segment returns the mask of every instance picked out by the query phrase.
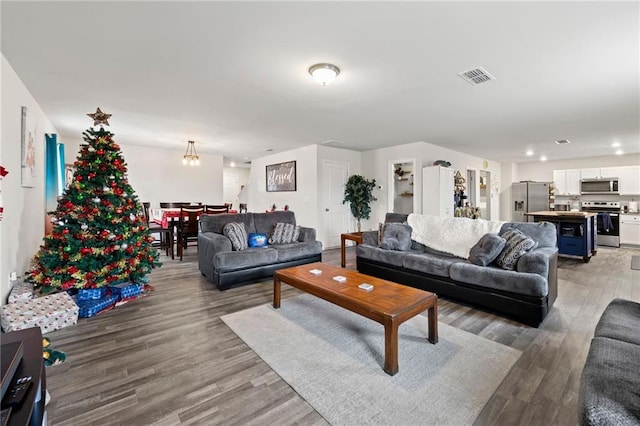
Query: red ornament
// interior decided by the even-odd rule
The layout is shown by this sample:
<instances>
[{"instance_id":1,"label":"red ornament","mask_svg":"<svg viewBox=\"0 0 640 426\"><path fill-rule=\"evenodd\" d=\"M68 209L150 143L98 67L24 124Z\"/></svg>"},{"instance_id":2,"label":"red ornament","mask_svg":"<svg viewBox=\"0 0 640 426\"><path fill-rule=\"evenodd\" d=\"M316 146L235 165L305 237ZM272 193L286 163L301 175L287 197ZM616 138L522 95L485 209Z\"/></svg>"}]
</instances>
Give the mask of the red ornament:
<instances>
[{"instance_id":1,"label":"red ornament","mask_svg":"<svg viewBox=\"0 0 640 426\"><path fill-rule=\"evenodd\" d=\"M78 174L76 177L77 182L78 181L82 181L83 179L82 175Z\"/></svg>"},{"instance_id":2,"label":"red ornament","mask_svg":"<svg viewBox=\"0 0 640 426\"><path fill-rule=\"evenodd\" d=\"M69 234L69 232L70 232L68 228L64 228L62 231L63 234Z\"/></svg>"},{"instance_id":3,"label":"red ornament","mask_svg":"<svg viewBox=\"0 0 640 426\"><path fill-rule=\"evenodd\" d=\"M114 189L117 185L118 184L114 181L111 182L111 187L114 187Z\"/></svg>"},{"instance_id":4,"label":"red ornament","mask_svg":"<svg viewBox=\"0 0 640 426\"><path fill-rule=\"evenodd\" d=\"M103 155L104 154L104 150L100 149L95 152L99 155Z\"/></svg>"},{"instance_id":5,"label":"red ornament","mask_svg":"<svg viewBox=\"0 0 640 426\"><path fill-rule=\"evenodd\" d=\"M122 208L117 208L115 209L116 213L121 214L123 212Z\"/></svg>"},{"instance_id":6,"label":"red ornament","mask_svg":"<svg viewBox=\"0 0 640 426\"><path fill-rule=\"evenodd\" d=\"M80 249L80 253L84 255L87 255L92 253L92 249L90 248L84 247Z\"/></svg>"}]
</instances>

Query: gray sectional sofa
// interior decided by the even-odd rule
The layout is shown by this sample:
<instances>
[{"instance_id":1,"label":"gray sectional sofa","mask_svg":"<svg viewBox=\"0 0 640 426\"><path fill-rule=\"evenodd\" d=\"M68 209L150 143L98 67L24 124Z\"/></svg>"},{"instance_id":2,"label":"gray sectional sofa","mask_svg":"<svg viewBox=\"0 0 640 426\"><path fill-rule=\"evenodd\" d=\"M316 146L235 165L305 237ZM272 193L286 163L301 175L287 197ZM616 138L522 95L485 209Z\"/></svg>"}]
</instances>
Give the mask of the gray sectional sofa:
<instances>
[{"instance_id":1,"label":"gray sectional sofa","mask_svg":"<svg viewBox=\"0 0 640 426\"><path fill-rule=\"evenodd\" d=\"M598 322L582 374L580 386L580 424L592 426L617 425L640 425L640 304L629 300L615 299L607 307Z\"/></svg>"},{"instance_id":2,"label":"gray sectional sofa","mask_svg":"<svg viewBox=\"0 0 640 426\"><path fill-rule=\"evenodd\" d=\"M316 240L316 229L301 226L298 240L289 244L280 244L263 247L250 248L239 251L233 250L231 241L223 233L224 226L229 222L243 223L247 233L262 233L270 237L277 222L296 225L295 214L291 211L276 211L278 212L260 213L226 214L204 215L200 216L200 232L198 238L198 260L200 272L220 290L225 290L231 287L249 283L272 276L274 271L282 268L321 261L322 257L322 243Z\"/></svg>"},{"instance_id":3,"label":"gray sectional sofa","mask_svg":"<svg viewBox=\"0 0 640 426\"><path fill-rule=\"evenodd\" d=\"M500 231L502 233L510 229L517 229L538 242L537 247L518 259L516 270L506 270L494 265L478 266L465 259L434 250L412 240L409 251L388 250L378 247L378 231L370 231L363 233L363 243L356 248L357 260L357 268L359 272L433 292L440 296L449 297L481 308L485 308L513 318L523 323L536 327L542 322L551 308L557 296L557 257L556 228L552 223L505 223ZM389 213L384 222L406 222L408 216Z\"/></svg>"}]
</instances>

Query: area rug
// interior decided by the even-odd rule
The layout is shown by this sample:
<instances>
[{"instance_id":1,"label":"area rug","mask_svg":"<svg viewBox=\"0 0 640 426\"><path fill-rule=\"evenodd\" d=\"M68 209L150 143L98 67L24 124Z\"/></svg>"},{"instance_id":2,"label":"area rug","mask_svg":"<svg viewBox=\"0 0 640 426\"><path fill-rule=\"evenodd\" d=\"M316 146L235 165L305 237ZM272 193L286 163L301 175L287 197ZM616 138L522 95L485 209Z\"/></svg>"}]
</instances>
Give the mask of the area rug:
<instances>
[{"instance_id":1,"label":"area rug","mask_svg":"<svg viewBox=\"0 0 640 426\"><path fill-rule=\"evenodd\" d=\"M329 422L334 425L406 425L421 424L458 425L471 424L521 355L519 351L439 322L439 341L435 346L427 342L427 317L420 315L402 324L399 329L399 372L391 377L382 370L384 362L384 329L382 325L310 295L302 295L283 300L280 309L265 305L223 316L222 320L305 400Z\"/></svg>"},{"instance_id":2,"label":"area rug","mask_svg":"<svg viewBox=\"0 0 640 426\"><path fill-rule=\"evenodd\" d=\"M631 269L636 270L640 270L640 256L635 256L634 254L631 259Z\"/></svg>"}]
</instances>

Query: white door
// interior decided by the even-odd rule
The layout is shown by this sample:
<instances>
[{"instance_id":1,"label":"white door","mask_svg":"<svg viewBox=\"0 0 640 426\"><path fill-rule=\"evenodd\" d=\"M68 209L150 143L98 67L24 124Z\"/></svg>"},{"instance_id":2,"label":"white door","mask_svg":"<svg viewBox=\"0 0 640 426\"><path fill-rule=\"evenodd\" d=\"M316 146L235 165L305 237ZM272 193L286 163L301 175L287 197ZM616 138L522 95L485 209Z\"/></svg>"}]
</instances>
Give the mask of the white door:
<instances>
[{"instance_id":1,"label":"white door","mask_svg":"<svg viewBox=\"0 0 640 426\"><path fill-rule=\"evenodd\" d=\"M224 203L233 203L236 199L238 195L239 191L238 176L232 175L223 175L223 200L217 201L213 200L213 203L219 204ZM231 207L237 209L239 206L233 206Z\"/></svg>"},{"instance_id":2,"label":"white door","mask_svg":"<svg viewBox=\"0 0 640 426\"><path fill-rule=\"evenodd\" d=\"M349 173L349 167L347 163L342 163L330 161L323 161L323 203L322 207L323 211L323 234L321 239L324 248L334 248L340 246L340 235L349 231L356 231L350 228L351 221L350 210L348 204L341 204L344 197L344 189Z\"/></svg>"}]
</instances>

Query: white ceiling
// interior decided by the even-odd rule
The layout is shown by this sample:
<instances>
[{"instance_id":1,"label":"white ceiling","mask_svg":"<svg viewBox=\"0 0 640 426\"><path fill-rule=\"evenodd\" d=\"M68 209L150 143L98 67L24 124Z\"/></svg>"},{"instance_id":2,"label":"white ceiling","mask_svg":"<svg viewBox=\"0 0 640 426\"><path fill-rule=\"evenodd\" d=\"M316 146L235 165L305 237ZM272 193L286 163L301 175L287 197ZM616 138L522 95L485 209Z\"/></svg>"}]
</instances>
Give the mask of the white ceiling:
<instances>
[{"instance_id":1,"label":"white ceiling","mask_svg":"<svg viewBox=\"0 0 640 426\"><path fill-rule=\"evenodd\" d=\"M523 162L546 155L549 160L613 154L612 142L620 142L625 153L640 152L640 2L468 2L98 2L92 1L50 2L1 1L1 34L2 52L58 130L63 140L78 140L91 122L86 115L98 106L113 116L109 123L118 143L185 149L187 140L195 140L198 151L220 154L239 163L265 155L267 148L277 152L330 140L341 141L344 148L362 150L423 141L492 160ZM342 69L337 81L326 87L316 84L307 73L309 65L329 61ZM497 79L474 87L458 77L457 73L479 66L485 69ZM555 145L557 139L570 139L571 145ZM535 157L525 156L527 148L535 150Z\"/></svg>"}]
</instances>

